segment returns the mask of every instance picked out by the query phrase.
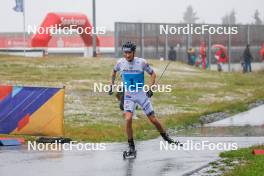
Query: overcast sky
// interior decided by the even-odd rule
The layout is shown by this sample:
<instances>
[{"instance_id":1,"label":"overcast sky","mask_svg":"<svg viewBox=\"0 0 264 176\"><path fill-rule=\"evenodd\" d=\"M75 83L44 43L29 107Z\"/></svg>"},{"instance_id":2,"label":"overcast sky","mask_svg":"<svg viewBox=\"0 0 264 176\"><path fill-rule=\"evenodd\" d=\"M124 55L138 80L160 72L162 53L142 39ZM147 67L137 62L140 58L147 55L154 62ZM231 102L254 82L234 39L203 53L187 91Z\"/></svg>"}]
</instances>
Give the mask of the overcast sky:
<instances>
[{"instance_id":1,"label":"overcast sky","mask_svg":"<svg viewBox=\"0 0 264 176\"><path fill-rule=\"evenodd\" d=\"M252 23L254 11L258 9L263 21L264 13L264 0L96 0L97 10L97 25L102 27L104 26L108 30L114 30L114 22L118 21L129 22L146 22L177 23L182 21L183 13L188 5L192 5L198 16L200 18L198 22L213 23L221 23L221 17L222 17L233 9L235 9L237 16L237 21L240 23ZM43 19L48 12L78 12L85 13L92 22L92 0L25 0L26 4L25 8L26 12L26 25L40 25ZM15 0L1 0L0 13L0 32L5 32L22 31L22 13L15 12L12 8L15 6Z\"/></svg>"}]
</instances>

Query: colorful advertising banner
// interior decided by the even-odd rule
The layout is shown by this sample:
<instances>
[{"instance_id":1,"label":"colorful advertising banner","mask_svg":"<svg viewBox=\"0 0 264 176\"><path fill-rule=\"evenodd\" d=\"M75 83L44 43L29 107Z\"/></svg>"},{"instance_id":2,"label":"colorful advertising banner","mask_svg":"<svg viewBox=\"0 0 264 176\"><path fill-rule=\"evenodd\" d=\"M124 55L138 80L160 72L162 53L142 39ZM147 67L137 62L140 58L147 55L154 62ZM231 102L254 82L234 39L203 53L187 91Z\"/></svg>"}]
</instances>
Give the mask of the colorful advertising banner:
<instances>
[{"instance_id":1,"label":"colorful advertising banner","mask_svg":"<svg viewBox=\"0 0 264 176\"><path fill-rule=\"evenodd\" d=\"M64 89L60 88L36 87L7 86L0 86L0 134L20 134L39 135L56 136L60 136L64 134Z\"/></svg>"}]
</instances>

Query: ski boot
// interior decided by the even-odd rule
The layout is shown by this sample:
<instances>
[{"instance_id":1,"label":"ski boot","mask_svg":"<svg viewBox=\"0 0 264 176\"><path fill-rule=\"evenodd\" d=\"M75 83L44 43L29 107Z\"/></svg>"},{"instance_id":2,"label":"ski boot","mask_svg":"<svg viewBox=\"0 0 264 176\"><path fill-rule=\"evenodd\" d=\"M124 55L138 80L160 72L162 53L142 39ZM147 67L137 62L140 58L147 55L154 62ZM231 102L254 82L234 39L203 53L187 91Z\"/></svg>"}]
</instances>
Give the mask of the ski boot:
<instances>
[{"instance_id":1,"label":"ski boot","mask_svg":"<svg viewBox=\"0 0 264 176\"><path fill-rule=\"evenodd\" d=\"M123 152L123 159L134 158L136 158L137 150L136 152L135 147L133 139L129 140L128 141L129 145L129 149L128 150Z\"/></svg>"},{"instance_id":2,"label":"ski boot","mask_svg":"<svg viewBox=\"0 0 264 176\"><path fill-rule=\"evenodd\" d=\"M174 144L179 146L183 146L183 144L178 141L173 140L167 133L160 133L163 139L169 143L170 144Z\"/></svg>"}]
</instances>

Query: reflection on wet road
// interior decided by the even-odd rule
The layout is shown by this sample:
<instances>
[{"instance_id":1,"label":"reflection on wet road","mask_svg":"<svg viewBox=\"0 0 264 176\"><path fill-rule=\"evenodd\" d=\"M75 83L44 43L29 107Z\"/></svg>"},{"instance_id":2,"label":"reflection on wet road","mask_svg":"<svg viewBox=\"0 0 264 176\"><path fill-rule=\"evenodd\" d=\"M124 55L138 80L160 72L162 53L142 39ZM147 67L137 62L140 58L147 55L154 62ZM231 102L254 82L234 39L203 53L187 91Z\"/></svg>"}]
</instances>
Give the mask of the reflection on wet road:
<instances>
[{"instance_id":1,"label":"reflection on wet road","mask_svg":"<svg viewBox=\"0 0 264 176\"><path fill-rule=\"evenodd\" d=\"M246 126L259 126L264 125L264 105L257 107L245 112L241 113L240 113L229 118L224 119L216 122L211 123L205 126L208 126Z\"/></svg>"},{"instance_id":2,"label":"reflection on wet road","mask_svg":"<svg viewBox=\"0 0 264 176\"><path fill-rule=\"evenodd\" d=\"M127 160L123 160L122 156L122 152L126 147L126 143L106 144L106 151L44 151L46 152L36 151L32 152L27 150L26 146L14 149L15 148L1 148L0 153L1 158L0 163L0 175L11 176L15 175L26 176L50 176L57 175L70 176L74 175L79 176L95 175L101 176L108 175L119 176L117 175L138 176L149 175L153 176L157 175L183 175L204 165L218 158L219 151L215 150L211 151L207 149L199 151L191 150L187 151L181 150L168 150L170 151L160 150L160 142L161 138L137 143L138 155L136 159ZM264 137L180 137L179 139L184 142L189 141L197 142L208 141L211 143L223 142L227 143L236 142L241 147L249 146L255 144L264 143Z\"/></svg>"}]
</instances>

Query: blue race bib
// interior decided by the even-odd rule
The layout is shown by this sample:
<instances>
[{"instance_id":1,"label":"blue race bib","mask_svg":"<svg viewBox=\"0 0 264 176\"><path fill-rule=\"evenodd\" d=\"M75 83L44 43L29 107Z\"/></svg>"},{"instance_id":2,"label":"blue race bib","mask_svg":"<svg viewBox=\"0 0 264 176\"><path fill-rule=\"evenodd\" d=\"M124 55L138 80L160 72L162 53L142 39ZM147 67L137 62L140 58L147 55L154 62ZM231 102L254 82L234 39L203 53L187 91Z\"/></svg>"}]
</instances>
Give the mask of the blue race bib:
<instances>
[{"instance_id":1,"label":"blue race bib","mask_svg":"<svg viewBox=\"0 0 264 176\"><path fill-rule=\"evenodd\" d=\"M143 88L144 84L144 73L123 73L122 76L123 82L126 90L141 90Z\"/></svg>"}]
</instances>

